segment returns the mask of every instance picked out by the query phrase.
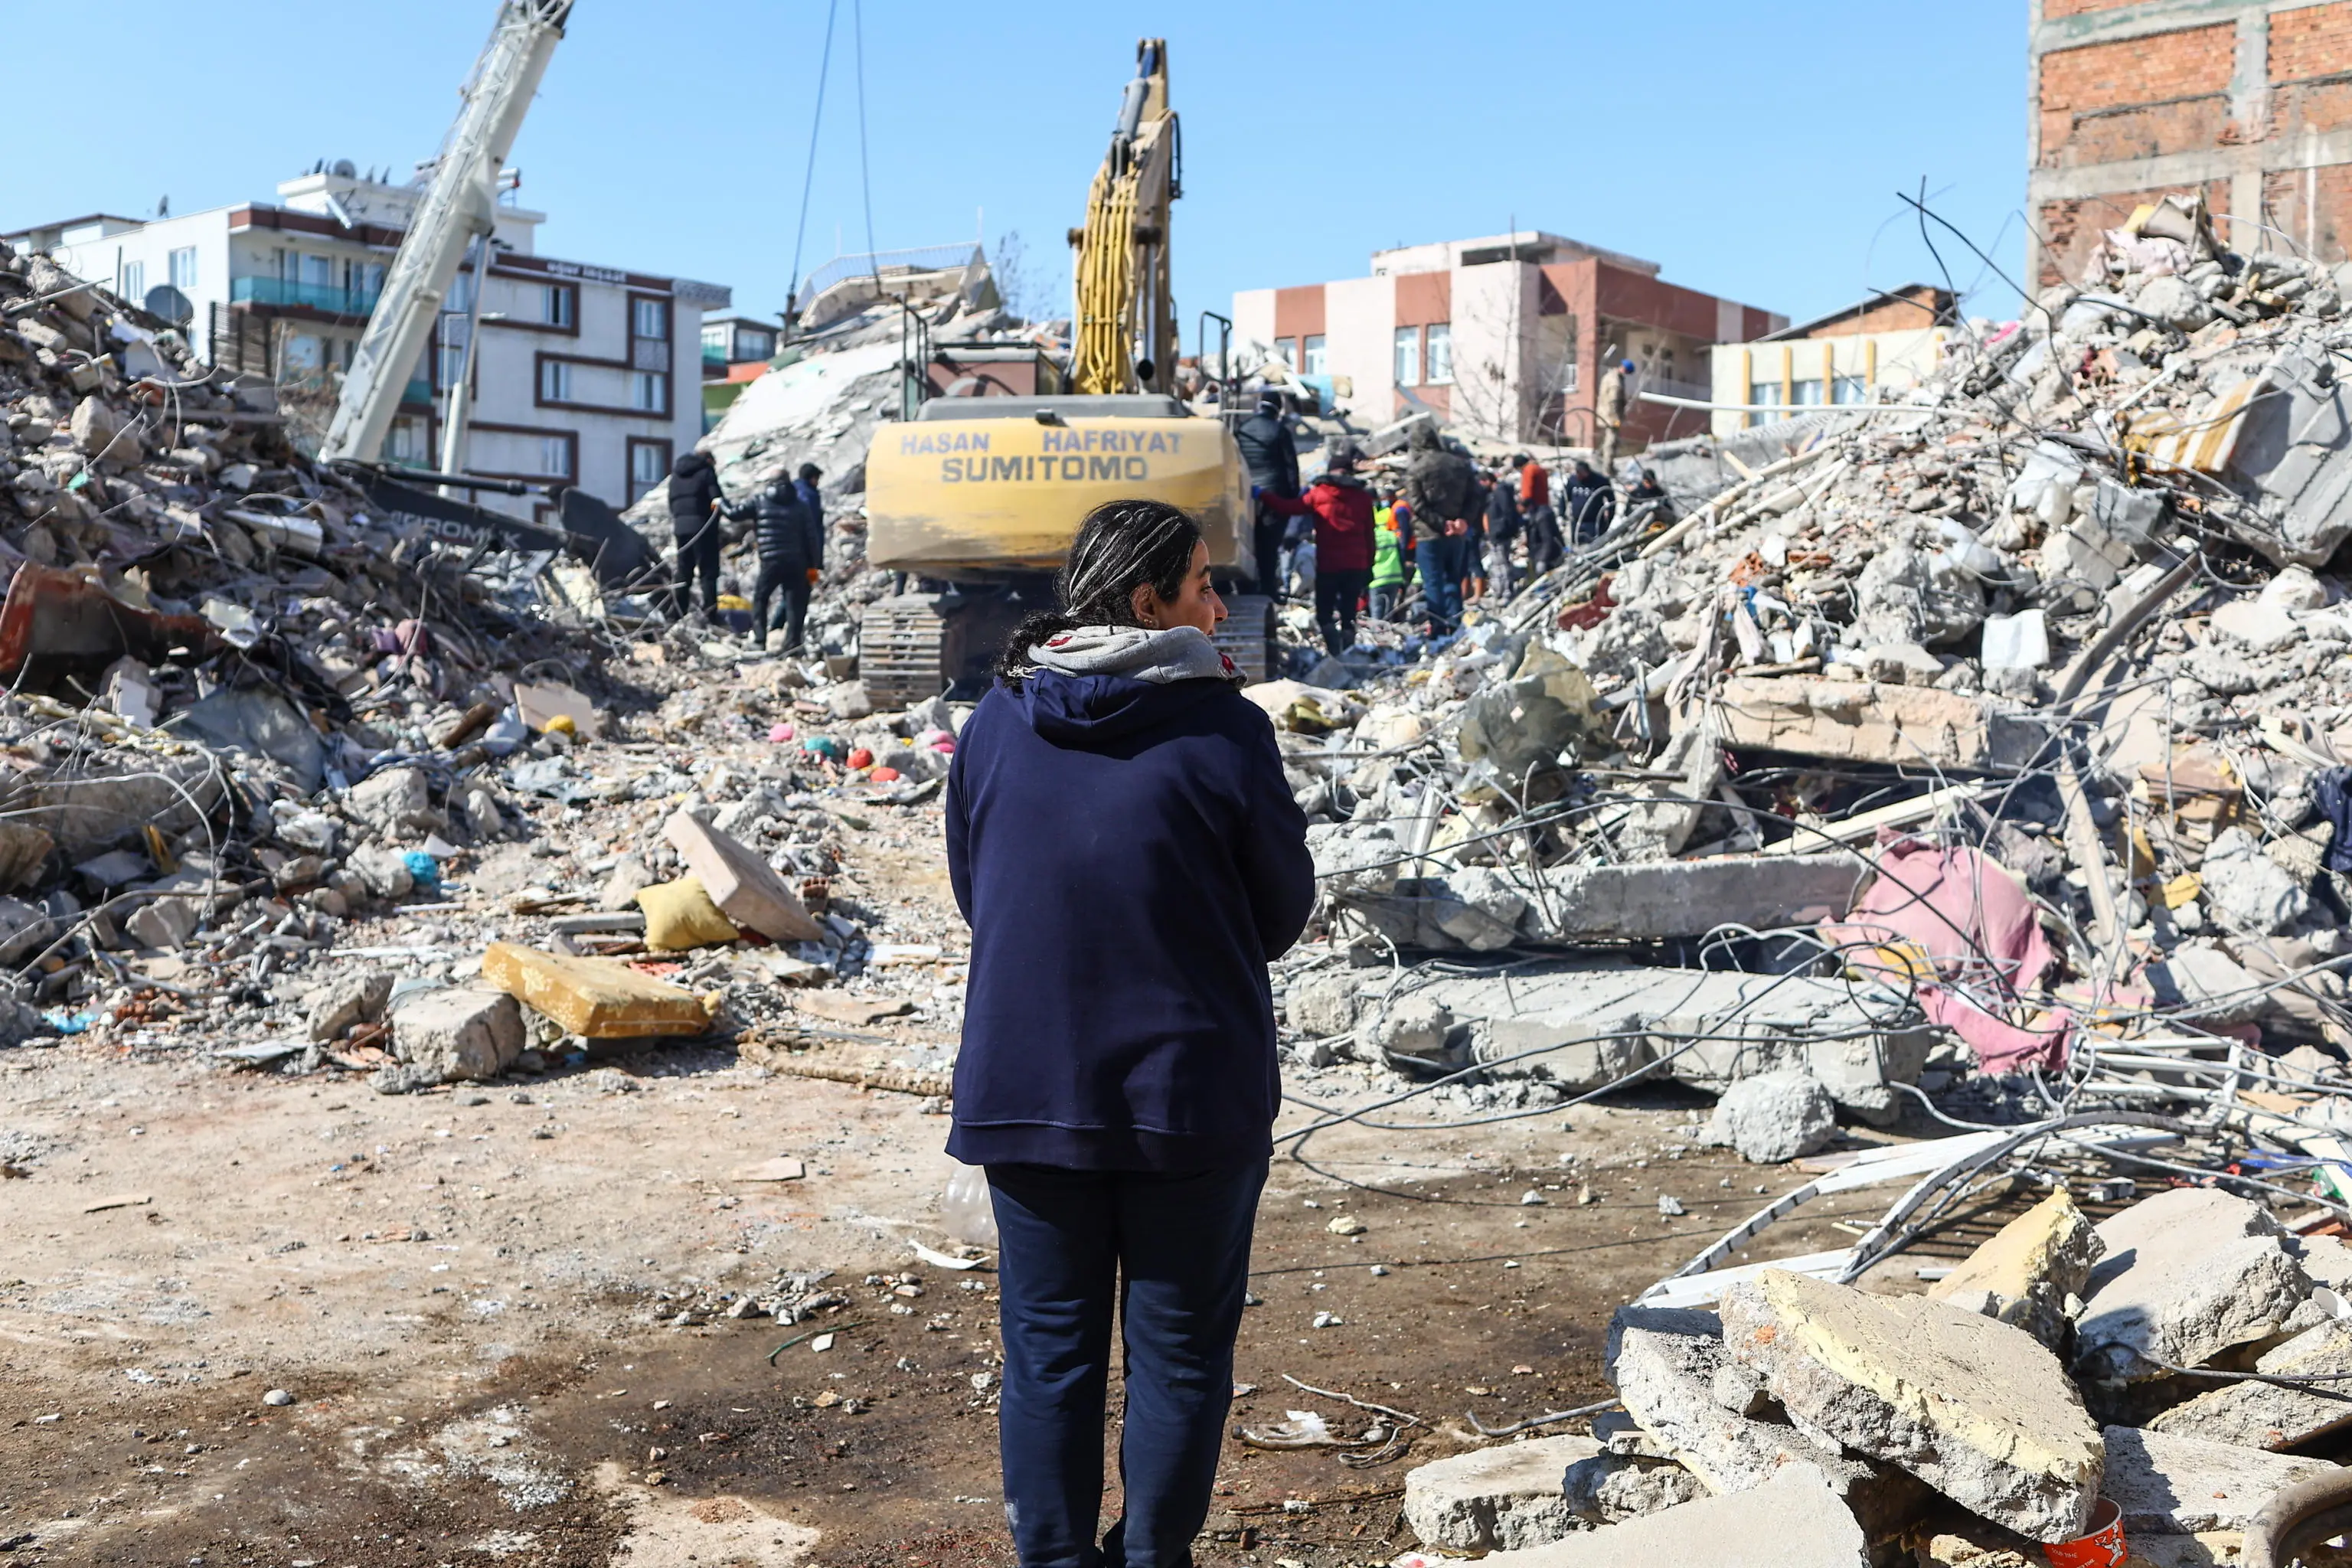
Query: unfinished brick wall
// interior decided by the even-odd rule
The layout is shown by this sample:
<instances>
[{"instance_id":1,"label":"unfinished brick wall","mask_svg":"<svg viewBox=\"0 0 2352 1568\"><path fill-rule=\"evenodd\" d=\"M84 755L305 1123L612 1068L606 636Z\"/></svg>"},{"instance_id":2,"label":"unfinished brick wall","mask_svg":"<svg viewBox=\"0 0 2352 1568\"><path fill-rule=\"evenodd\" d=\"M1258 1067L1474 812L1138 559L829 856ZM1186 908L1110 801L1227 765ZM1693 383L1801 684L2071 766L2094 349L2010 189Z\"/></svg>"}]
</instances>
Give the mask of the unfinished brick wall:
<instances>
[{"instance_id":1,"label":"unfinished brick wall","mask_svg":"<svg viewBox=\"0 0 2352 1568\"><path fill-rule=\"evenodd\" d=\"M2229 134L2227 91L2235 70L2236 28L2225 23L2050 52L2039 60L2041 162L2047 168L2208 148Z\"/></svg>"},{"instance_id":2,"label":"unfinished brick wall","mask_svg":"<svg viewBox=\"0 0 2352 1568\"><path fill-rule=\"evenodd\" d=\"M2352 3L2335 3L2278 12L2270 18L2267 77L2274 83L2290 82L2352 71Z\"/></svg>"},{"instance_id":3,"label":"unfinished brick wall","mask_svg":"<svg viewBox=\"0 0 2352 1568\"><path fill-rule=\"evenodd\" d=\"M2037 224L2047 247L2041 283L2080 280L2091 252L2100 242L2102 231L2124 224L2139 205L2154 202L2169 194L2194 195L2199 187L2191 185L2153 190L2114 193L2071 200L2044 203L2036 213ZM2227 211L2229 190L2227 182L2214 182L2204 187L2209 205L2216 211Z\"/></svg>"},{"instance_id":4,"label":"unfinished brick wall","mask_svg":"<svg viewBox=\"0 0 2352 1568\"><path fill-rule=\"evenodd\" d=\"M2320 261L2334 264L2347 258L2347 240L2352 240L2352 166L2334 165L2308 172L2294 170L2273 171L2264 175L2264 222L2279 232L2242 236L2236 242L2245 248L2306 249Z\"/></svg>"}]
</instances>

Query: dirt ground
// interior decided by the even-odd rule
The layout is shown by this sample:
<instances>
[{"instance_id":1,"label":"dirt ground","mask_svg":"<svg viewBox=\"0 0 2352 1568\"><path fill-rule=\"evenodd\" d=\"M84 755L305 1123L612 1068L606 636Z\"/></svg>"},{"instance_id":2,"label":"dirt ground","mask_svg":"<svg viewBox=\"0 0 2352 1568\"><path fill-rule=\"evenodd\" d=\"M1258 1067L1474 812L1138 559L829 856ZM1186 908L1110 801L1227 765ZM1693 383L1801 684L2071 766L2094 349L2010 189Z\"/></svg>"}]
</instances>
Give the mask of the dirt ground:
<instances>
[{"instance_id":1,"label":"dirt ground","mask_svg":"<svg viewBox=\"0 0 2352 1568\"><path fill-rule=\"evenodd\" d=\"M996 1492L994 1277L923 1264L914 1244L943 1247L944 1118L920 1098L775 1073L717 1047L686 1045L486 1084L384 1097L360 1076L240 1071L167 1038L79 1038L0 1055L0 1563L629 1568L1012 1564ZM1411 1544L1397 1507L1407 1468L1478 1442L1469 1415L1496 1426L1606 1396L1600 1347L1611 1310L1805 1174L1748 1165L1690 1140L1704 1100L1662 1089L1646 1097L1452 1131L1331 1130L1276 1163L1262 1206L1233 1426L1258 1429L1309 1409L1352 1436L1370 1419L1339 1394L1408 1412L1423 1423L1384 1464L1350 1469L1329 1450L1270 1451L1231 1441L1200 1557L1204 1563L1381 1563ZM955 939L931 808L857 827L838 889L890 912L894 935ZM1894 1194L1868 1189L1810 1206L1770 1232L1766 1257L1840 1246ZM730 1297L827 1271L842 1303L799 1325L724 1315ZM344 943L467 945L436 915L353 926ZM935 1063L950 1032L921 1013L887 1027L907 1059ZM744 1182L734 1173L778 1155L805 1163L799 1181Z\"/></svg>"}]
</instances>

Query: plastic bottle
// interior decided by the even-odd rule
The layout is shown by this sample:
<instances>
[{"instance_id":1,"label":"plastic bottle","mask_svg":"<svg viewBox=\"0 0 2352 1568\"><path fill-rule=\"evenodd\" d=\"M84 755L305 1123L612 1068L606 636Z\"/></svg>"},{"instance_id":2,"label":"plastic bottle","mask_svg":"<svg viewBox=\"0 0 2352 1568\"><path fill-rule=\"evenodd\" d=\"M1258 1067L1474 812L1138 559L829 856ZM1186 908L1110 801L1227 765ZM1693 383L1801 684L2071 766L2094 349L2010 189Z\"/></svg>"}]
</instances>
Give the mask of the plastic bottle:
<instances>
[{"instance_id":1,"label":"plastic bottle","mask_svg":"<svg viewBox=\"0 0 2352 1568\"><path fill-rule=\"evenodd\" d=\"M950 1176L940 1205L944 1227L951 1237L969 1246L994 1247L1000 1241L985 1173L979 1167L957 1164Z\"/></svg>"}]
</instances>

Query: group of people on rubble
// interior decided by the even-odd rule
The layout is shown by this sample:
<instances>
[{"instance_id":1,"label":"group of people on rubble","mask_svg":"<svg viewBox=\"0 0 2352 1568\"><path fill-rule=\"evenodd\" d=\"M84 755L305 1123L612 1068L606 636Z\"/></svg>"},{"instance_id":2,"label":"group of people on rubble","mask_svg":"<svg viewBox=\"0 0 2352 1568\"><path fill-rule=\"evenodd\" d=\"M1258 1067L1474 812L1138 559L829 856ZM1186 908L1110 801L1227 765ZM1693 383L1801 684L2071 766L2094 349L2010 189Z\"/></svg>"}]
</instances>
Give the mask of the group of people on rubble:
<instances>
[{"instance_id":1,"label":"group of people on rubble","mask_svg":"<svg viewBox=\"0 0 2352 1568\"><path fill-rule=\"evenodd\" d=\"M1312 600L1319 636L1334 657L1355 644L1359 612L1382 621L1397 620L1419 581L1423 627L1433 638L1457 628L1467 604L1504 600L1560 564L1569 548L1587 545L1609 531L1617 516L1621 492L1601 471L1580 458L1560 482L1556 504L1550 470L1524 452L1487 470L1440 441L1434 425L1424 421L1410 432L1408 465L1401 480L1364 478L1360 452L1345 443L1328 454L1325 472L1302 489L1295 444L1280 392L1269 389L1235 436L1251 479L1255 514L1253 540L1258 580L1278 597ZM1651 521L1665 520L1667 496L1654 472L1645 468L1622 499Z\"/></svg>"},{"instance_id":2,"label":"group of people on rubble","mask_svg":"<svg viewBox=\"0 0 2352 1568\"><path fill-rule=\"evenodd\" d=\"M751 522L758 565L751 600L752 636L764 650L770 631L782 629L785 653L802 648L810 596L823 572L825 526L820 469L814 462L780 471L766 485L739 501L725 500L720 494L714 462L708 454L691 449L674 462L667 495L676 542L671 612L679 616L697 608L706 621L719 621L719 574L725 521Z\"/></svg>"}]
</instances>

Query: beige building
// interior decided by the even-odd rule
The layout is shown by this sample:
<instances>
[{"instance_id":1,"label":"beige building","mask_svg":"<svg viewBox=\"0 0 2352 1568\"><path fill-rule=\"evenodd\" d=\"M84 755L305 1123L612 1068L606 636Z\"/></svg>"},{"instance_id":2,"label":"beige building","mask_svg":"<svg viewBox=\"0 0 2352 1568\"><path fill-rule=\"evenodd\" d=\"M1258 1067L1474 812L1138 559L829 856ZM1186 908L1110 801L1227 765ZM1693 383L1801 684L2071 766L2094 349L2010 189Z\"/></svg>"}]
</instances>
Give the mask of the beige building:
<instances>
[{"instance_id":1,"label":"beige building","mask_svg":"<svg viewBox=\"0 0 2352 1568\"><path fill-rule=\"evenodd\" d=\"M1940 360L1947 334L1956 322L1954 297L1948 291L1921 283L1881 294L1816 320L1783 328L1749 342L1717 345L1712 352L1711 428L1717 436L1829 405L1857 405L1895 400L1927 378Z\"/></svg>"}]
</instances>

